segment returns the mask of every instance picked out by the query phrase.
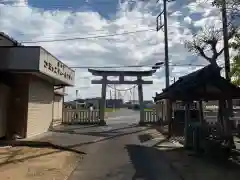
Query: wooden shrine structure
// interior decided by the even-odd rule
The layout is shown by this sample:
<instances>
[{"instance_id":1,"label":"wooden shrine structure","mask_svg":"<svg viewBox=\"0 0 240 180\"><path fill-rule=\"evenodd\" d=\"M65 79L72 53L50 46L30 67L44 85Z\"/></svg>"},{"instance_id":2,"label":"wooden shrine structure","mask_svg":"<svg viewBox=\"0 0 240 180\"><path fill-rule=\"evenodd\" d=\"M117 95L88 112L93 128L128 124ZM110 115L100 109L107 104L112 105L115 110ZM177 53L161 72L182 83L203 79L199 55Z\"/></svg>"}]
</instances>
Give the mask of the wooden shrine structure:
<instances>
[{"instance_id":1,"label":"wooden shrine structure","mask_svg":"<svg viewBox=\"0 0 240 180\"><path fill-rule=\"evenodd\" d=\"M229 123L231 118L231 109L226 102L230 99L240 99L240 88L234 85L228 81L224 78L220 76L220 68L212 65L207 66L185 76L180 77L179 80L167 88L161 93L156 95L154 99L156 103L164 99L169 99L173 102L179 100L185 103L185 116L184 131L185 147L193 145L192 137L198 137L198 141L205 141L204 145L197 145L200 146L204 146L205 149L207 142L214 142L216 145L216 142L227 142L231 141L232 132L228 132ZM221 128L219 129L218 138L214 134L214 137L209 130L207 134L205 130L210 128L209 127L204 118L203 115L202 101L209 101L213 100L219 100L218 124L221 124ZM193 122L190 116L190 109L189 107L192 102L198 102L199 107L199 111L198 120ZM205 133L200 133L201 135L197 136L191 133L196 132L191 128L200 129L205 131ZM177 121L173 116L173 121Z\"/></svg>"},{"instance_id":2,"label":"wooden shrine structure","mask_svg":"<svg viewBox=\"0 0 240 180\"><path fill-rule=\"evenodd\" d=\"M92 75L96 76L100 76L103 78L99 80L92 80L92 84L101 84L102 86L101 96L100 105L100 125L105 125L106 123L104 118L105 112L106 92L106 88L108 84L136 84L138 87L138 93L140 109L140 120L139 124L143 123L144 121L144 113L143 94L143 89L142 85L145 84L153 84L153 81L147 81L142 79L142 77L146 77L151 76L155 71L156 70L142 71L107 71L92 69L88 69L88 70ZM125 80L125 77L137 77L137 80L129 81L131 80ZM108 77L111 76L118 77L118 80L109 80Z\"/></svg>"}]
</instances>

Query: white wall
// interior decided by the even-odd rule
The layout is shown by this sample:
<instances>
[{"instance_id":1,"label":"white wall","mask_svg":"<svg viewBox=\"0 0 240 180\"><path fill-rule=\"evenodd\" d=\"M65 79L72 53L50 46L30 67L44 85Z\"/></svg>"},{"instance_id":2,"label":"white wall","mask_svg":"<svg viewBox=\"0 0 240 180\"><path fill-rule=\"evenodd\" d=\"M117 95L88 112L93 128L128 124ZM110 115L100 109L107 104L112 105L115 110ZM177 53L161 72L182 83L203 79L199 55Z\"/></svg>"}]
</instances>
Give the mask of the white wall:
<instances>
[{"instance_id":1,"label":"white wall","mask_svg":"<svg viewBox=\"0 0 240 180\"><path fill-rule=\"evenodd\" d=\"M63 108L63 96L56 95L54 96L53 113L53 126L55 126L61 124L62 120Z\"/></svg>"},{"instance_id":2,"label":"white wall","mask_svg":"<svg viewBox=\"0 0 240 180\"><path fill-rule=\"evenodd\" d=\"M47 131L51 127L53 115L53 100L54 96L53 85L45 81L38 78L34 78L30 83L29 88L29 93L28 114L27 133L27 137L29 137L43 133Z\"/></svg>"}]
</instances>

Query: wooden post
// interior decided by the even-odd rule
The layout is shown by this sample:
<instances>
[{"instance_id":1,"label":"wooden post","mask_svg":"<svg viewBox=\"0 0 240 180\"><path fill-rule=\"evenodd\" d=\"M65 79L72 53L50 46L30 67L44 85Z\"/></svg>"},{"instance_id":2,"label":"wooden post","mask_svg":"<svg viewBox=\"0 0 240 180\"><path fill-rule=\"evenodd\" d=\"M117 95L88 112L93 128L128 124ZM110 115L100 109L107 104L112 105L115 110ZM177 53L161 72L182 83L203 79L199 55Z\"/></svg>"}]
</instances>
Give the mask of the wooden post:
<instances>
[{"instance_id":1,"label":"wooden post","mask_svg":"<svg viewBox=\"0 0 240 180\"><path fill-rule=\"evenodd\" d=\"M219 100L218 103L218 112L217 119L221 127L221 130L224 130L225 126L223 119L225 118L223 118L224 116L224 111L223 113L224 109L224 101L223 100Z\"/></svg>"},{"instance_id":2,"label":"wooden post","mask_svg":"<svg viewBox=\"0 0 240 180\"><path fill-rule=\"evenodd\" d=\"M173 130L173 124L172 111L173 113L172 108L172 101L169 99L167 99L166 102L166 116L168 124L168 138L170 138L173 134L174 133Z\"/></svg>"},{"instance_id":3,"label":"wooden post","mask_svg":"<svg viewBox=\"0 0 240 180\"><path fill-rule=\"evenodd\" d=\"M140 112L140 120L139 124L143 124L144 122L144 111L143 96L143 88L141 83L139 83L138 86L138 94L139 98ZM138 77L139 82L141 79L141 77Z\"/></svg>"},{"instance_id":4,"label":"wooden post","mask_svg":"<svg viewBox=\"0 0 240 180\"><path fill-rule=\"evenodd\" d=\"M234 149L236 148L233 138L231 126L231 122L230 120L232 112L231 111L231 107L230 109L228 102L230 101L226 100L228 101L225 101L224 106L225 104L224 112L225 110L224 114L223 123L224 123L224 127L225 135L227 139L227 142L226 142L229 148L234 148Z\"/></svg>"},{"instance_id":5,"label":"wooden post","mask_svg":"<svg viewBox=\"0 0 240 180\"><path fill-rule=\"evenodd\" d=\"M106 97L106 89L107 83L106 85L107 77L105 76L103 76L102 90L101 94L102 98L101 96L102 99L100 101L100 125L106 125L105 118L105 113Z\"/></svg>"},{"instance_id":6,"label":"wooden post","mask_svg":"<svg viewBox=\"0 0 240 180\"><path fill-rule=\"evenodd\" d=\"M189 147L189 138L188 140L189 134L188 136L189 132L188 134L189 130L189 126L190 116L190 106L189 102L186 102L185 107L185 115L184 134L185 139L184 140L184 147L187 148Z\"/></svg>"},{"instance_id":7,"label":"wooden post","mask_svg":"<svg viewBox=\"0 0 240 180\"><path fill-rule=\"evenodd\" d=\"M199 100L198 104L199 116L199 120L201 125L205 124L204 123L204 118L203 109L203 105L202 100Z\"/></svg>"}]
</instances>

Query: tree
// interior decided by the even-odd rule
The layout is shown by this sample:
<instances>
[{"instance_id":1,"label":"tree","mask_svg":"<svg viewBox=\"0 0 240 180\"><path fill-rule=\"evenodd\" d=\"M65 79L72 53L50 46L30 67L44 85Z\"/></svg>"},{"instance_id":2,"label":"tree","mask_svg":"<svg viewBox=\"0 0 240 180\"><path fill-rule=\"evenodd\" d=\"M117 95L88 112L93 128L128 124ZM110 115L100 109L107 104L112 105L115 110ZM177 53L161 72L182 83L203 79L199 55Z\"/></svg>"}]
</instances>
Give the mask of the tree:
<instances>
[{"instance_id":1,"label":"tree","mask_svg":"<svg viewBox=\"0 0 240 180\"><path fill-rule=\"evenodd\" d=\"M189 41L188 40L185 44L189 51L194 53L202 57L208 61L209 63L217 66L217 60L219 56L223 53L224 49L224 48L218 50L217 47L218 43L223 40L223 34L222 36L223 29L221 28L216 28L214 26L210 27L206 27L199 33L193 36L193 40ZM237 25L235 24L235 20L240 17L240 0L225 0L227 5L228 15L228 20L229 22L227 26L228 26L228 40L232 39L235 35L237 33L238 29ZM224 0L212 0L212 5L221 8Z\"/></svg>"},{"instance_id":2,"label":"tree","mask_svg":"<svg viewBox=\"0 0 240 180\"><path fill-rule=\"evenodd\" d=\"M239 86L240 84L240 32L236 33L235 32L234 38L233 36L234 42L230 43L230 48L233 48L237 53L235 57L233 57L231 65L231 79L234 84ZM226 1L228 14L230 21L238 23L240 16L240 0L225 0ZM221 8L223 1L223 0L214 0L213 3L214 6ZM235 24L235 26L240 26L237 24ZM238 21L235 21L236 20Z\"/></svg>"},{"instance_id":3,"label":"tree","mask_svg":"<svg viewBox=\"0 0 240 180\"><path fill-rule=\"evenodd\" d=\"M218 43L222 40L222 29L215 28L214 26L210 27L206 27L199 33L193 36L193 40L187 41L186 41L185 45L188 49L189 51L194 53L202 57L207 60L210 64L217 66L217 60L219 56L223 53L224 49L225 48L222 48L218 50L217 47ZM231 26L229 26L229 30L228 39L232 39L235 33L236 33L236 29Z\"/></svg>"},{"instance_id":4,"label":"tree","mask_svg":"<svg viewBox=\"0 0 240 180\"><path fill-rule=\"evenodd\" d=\"M222 8L223 2L224 1L226 2L226 9L228 16L229 21L234 22L235 20L239 21L240 15L240 0L217 0L213 0L212 5L218 7L218 8Z\"/></svg>"}]
</instances>

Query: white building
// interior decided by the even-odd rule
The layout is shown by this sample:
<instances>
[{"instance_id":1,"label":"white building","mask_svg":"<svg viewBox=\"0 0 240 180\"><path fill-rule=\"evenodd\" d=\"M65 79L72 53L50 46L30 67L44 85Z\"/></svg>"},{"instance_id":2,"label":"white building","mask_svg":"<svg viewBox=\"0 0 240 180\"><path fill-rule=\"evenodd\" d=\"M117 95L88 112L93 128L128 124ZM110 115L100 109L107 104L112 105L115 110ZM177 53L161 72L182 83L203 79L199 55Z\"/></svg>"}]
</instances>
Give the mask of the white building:
<instances>
[{"instance_id":1,"label":"white building","mask_svg":"<svg viewBox=\"0 0 240 180\"><path fill-rule=\"evenodd\" d=\"M62 113L64 90L65 86L74 86L74 78L75 74L73 70L68 67L43 48L39 46L23 46L5 34L0 32L0 55L1 59L0 68L0 138L4 137L8 138L13 136L13 134L17 134L25 138L40 134L47 131L53 126L61 122L62 118Z\"/></svg>"}]
</instances>

